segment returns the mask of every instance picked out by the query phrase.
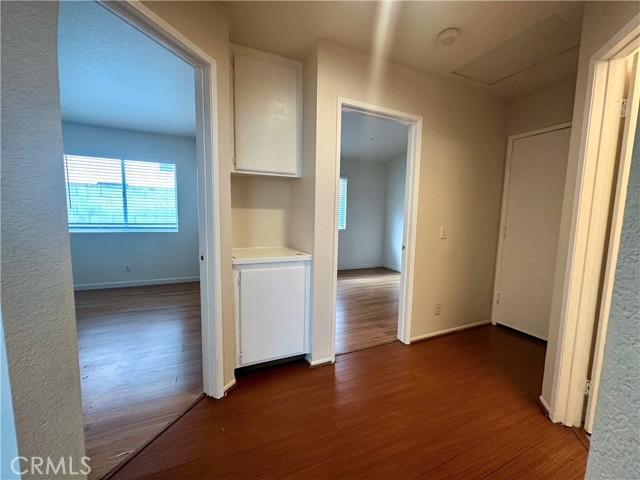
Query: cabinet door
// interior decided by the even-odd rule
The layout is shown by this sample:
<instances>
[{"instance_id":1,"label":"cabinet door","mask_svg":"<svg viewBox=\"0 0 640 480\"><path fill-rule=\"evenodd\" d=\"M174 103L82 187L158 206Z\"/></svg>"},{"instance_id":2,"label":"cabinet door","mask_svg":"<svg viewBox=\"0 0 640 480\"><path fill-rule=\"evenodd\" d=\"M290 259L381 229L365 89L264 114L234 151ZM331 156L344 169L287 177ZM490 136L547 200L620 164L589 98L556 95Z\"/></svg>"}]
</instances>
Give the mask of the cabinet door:
<instances>
[{"instance_id":1,"label":"cabinet door","mask_svg":"<svg viewBox=\"0 0 640 480\"><path fill-rule=\"evenodd\" d=\"M254 172L281 175L298 176L298 69L283 65L236 53L234 57L234 106L236 170L240 172Z\"/></svg>"},{"instance_id":2,"label":"cabinet door","mask_svg":"<svg viewBox=\"0 0 640 480\"><path fill-rule=\"evenodd\" d=\"M241 365L247 365L304 353L306 272L304 264L290 267L249 269L241 271L239 302L240 306L240 335Z\"/></svg>"}]
</instances>

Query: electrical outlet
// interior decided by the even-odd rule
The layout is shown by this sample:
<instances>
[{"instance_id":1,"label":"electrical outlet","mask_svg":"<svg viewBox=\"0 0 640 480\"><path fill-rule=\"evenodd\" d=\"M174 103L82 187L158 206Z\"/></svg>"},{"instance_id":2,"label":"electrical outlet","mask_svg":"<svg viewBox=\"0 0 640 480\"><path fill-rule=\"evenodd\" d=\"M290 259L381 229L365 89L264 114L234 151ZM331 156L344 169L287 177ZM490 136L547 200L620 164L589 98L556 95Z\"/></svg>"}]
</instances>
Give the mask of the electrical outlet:
<instances>
[{"instance_id":1,"label":"electrical outlet","mask_svg":"<svg viewBox=\"0 0 640 480\"><path fill-rule=\"evenodd\" d=\"M440 239L446 239L447 237L447 227L445 226L441 226L440 229Z\"/></svg>"},{"instance_id":2,"label":"electrical outlet","mask_svg":"<svg viewBox=\"0 0 640 480\"><path fill-rule=\"evenodd\" d=\"M131 272L132 269L130 264L125 264L124 267L124 271L127 272Z\"/></svg>"},{"instance_id":3,"label":"electrical outlet","mask_svg":"<svg viewBox=\"0 0 640 480\"><path fill-rule=\"evenodd\" d=\"M434 315L440 315L441 313L441 303L439 302L434 304Z\"/></svg>"}]
</instances>

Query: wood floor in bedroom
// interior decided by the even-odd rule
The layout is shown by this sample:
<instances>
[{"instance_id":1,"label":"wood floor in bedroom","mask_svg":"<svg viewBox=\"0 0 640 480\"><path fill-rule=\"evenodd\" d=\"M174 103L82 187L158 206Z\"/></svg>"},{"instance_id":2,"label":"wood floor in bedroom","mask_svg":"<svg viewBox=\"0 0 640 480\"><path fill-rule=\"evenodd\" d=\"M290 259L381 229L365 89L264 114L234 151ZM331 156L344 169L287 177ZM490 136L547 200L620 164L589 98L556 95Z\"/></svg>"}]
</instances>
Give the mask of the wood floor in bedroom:
<instances>
[{"instance_id":1,"label":"wood floor in bedroom","mask_svg":"<svg viewBox=\"0 0 640 480\"><path fill-rule=\"evenodd\" d=\"M86 449L92 469L89 479L99 479L148 442L189 407L202 394L202 379L200 301L199 282L177 284L83 291L75 292L81 385Z\"/></svg>"},{"instance_id":2,"label":"wood floor in bedroom","mask_svg":"<svg viewBox=\"0 0 640 480\"><path fill-rule=\"evenodd\" d=\"M384 268L369 268L353 270L342 270L338 272L337 287L336 322L336 353L340 354L364 349L397 341L398 305L400 281L400 273Z\"/></svg>"}]
</instances>

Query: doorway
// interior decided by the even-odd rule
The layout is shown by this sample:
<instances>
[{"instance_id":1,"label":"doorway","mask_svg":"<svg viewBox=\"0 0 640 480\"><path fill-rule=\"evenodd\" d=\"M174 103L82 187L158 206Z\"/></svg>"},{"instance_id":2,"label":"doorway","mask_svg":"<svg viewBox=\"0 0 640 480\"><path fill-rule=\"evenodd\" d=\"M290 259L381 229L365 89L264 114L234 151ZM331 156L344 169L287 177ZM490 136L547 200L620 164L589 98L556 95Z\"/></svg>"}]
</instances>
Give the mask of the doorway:
<instances>
[{"instance_id":1,"label":"doorway","mask_svg":"<svg viewBox=\"0 0 640 480\"><path fill-rule=\"evenodd\" d=\"M576 192L573 199L565 276L557 336L547 354L547 363L544 382L550 386L546 407L552 420L570 426L581 426L584 420L586 431L590 430L594 415L606 339L606 330L630 167L634 135L640 99L638 81L638 40L640 32L636 19L630 22L592 56L583 130L580 139L580 149Z\"/></svg>"},{"instance_id":2,"label":"doorway","mask_svg":"<svg viewBox=\"0 0 640 480\"><path fill-rule=\"evenodd\" d=\"M211 114L215 113L215 62L141 5L125 3L63 2L60 9L60 68L68 210L78 325L78 343L87 453L91 458L91 478L100 478L137 452L192 405L204 393L218 398L223 396L221 350L219 247L217 217L218 194L216 132ZM101 68L80 70L96 57ZM103 40L113 34L116 41ZM172 82L182 88L168 88Z\"/></svg>"},{"instance_id":3,"label":"doorway","mask_svg":"<svg viewBox=\"0 0 640 480\"><path fill-rule=\"evenodd\" d=\"M420 152L421 118L411 115L341 98L338 111L338 141L336 183L335 275L334 280L335 301L333 330L334 336L334 356L399 340L406 344L410 343L410 305L413 265L413 252Z\"/></svg>"},{"instance_id":4,"label":"doorway","mask_svg":"<svg viewBox=\"0 0 640 480\"><path fill-rule=\"evenodd\" d=\"M336 353L341 354L393 342L397 339L398 305L403 239L404 207L408 126L398 121L343 109L342 116L338 218L338 257L336 335Z\"/></svg>"}]
</instances>

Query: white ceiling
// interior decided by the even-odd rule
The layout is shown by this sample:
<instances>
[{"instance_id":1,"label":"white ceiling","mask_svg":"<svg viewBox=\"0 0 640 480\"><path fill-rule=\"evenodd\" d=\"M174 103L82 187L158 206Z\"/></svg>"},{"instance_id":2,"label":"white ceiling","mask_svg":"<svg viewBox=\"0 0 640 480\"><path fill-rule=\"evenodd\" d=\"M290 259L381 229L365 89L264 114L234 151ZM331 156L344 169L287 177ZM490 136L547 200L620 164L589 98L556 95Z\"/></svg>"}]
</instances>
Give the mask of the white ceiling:
<instances>
[{"instance_id":1,"label":"white ceiling","mask_svg":"<svg viewBox=\"0 0 640 480\"><path fill-rule=\"evenodd\" d=\"M362 161L385 162L406 154L408 139L408 126L400 122L347 110L342 112L341 139L341 158L345 159Z\"/></svg>"},{"instance_id":2,"label":"white ceiling","mask_svg":"<svg viewBox=\"0 0 640 480\"><path fill-rule=\"evenodd\" d=\"M83 1L65 1L60 3L59 30L59 68L62 117L64 121L107 127L154 133L187 136L195 136L195 102L194 69L189 65L139 31L96 3Z\"/></svg>"},{"instance_id":3,"label":"white ceiling","mask_svg":"<svg viewBox=\"0 0 640 480\"><path fill-rule=\"evenodd\" d=\"M510 99L532 93L574 77L576 73L582 16L584 2L523 1L509 2L482 1L462 2L455 1L375 2L308 1L290 2L254 1L229 1L224 3L231 13L230 37L231 42L303 60L318 40L326 40L360 51L384 57L391 61L475 88L501 98ZM461 37L453 44L444 48L436 42L438 32L450 27L459 27ZM388 33L380 49L374 48L377 25L388 26ZM480 79L465 78L469 72L481 75ZM493 79L491 71L501 75Z\"/></svg>"}]
</instances>

